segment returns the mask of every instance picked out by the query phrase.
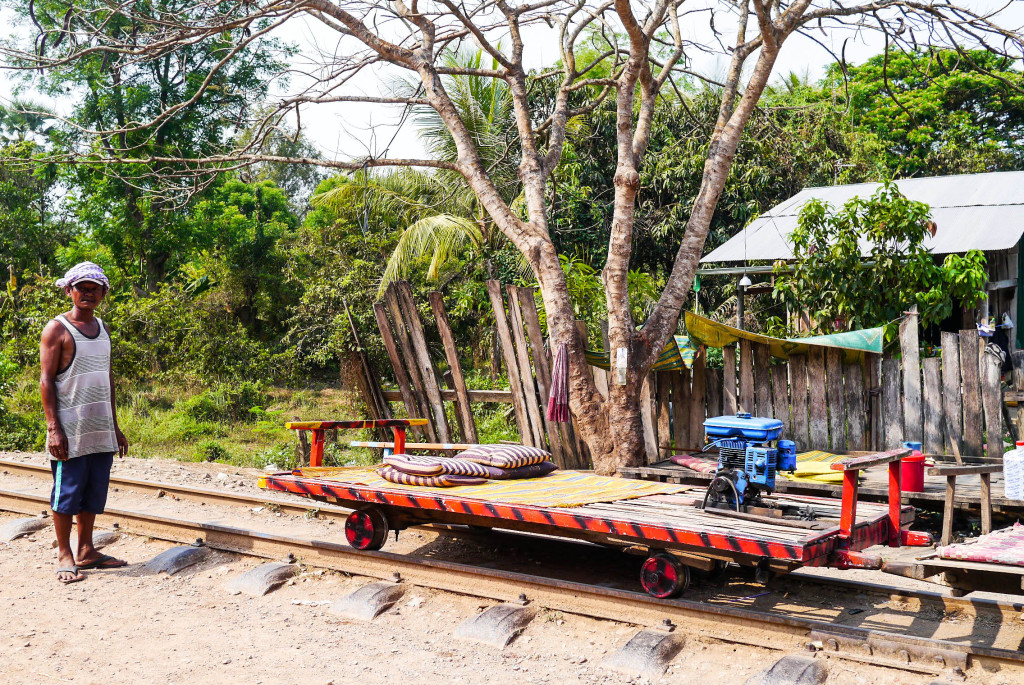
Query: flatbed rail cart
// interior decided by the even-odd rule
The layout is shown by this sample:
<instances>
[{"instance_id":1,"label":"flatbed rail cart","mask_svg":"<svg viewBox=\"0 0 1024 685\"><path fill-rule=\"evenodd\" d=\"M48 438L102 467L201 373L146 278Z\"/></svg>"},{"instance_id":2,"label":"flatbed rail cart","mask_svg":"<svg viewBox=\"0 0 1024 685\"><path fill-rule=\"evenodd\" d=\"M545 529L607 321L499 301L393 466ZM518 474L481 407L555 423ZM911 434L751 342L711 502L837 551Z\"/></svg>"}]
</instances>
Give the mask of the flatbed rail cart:
<instances>
[{"instance_id":1,"label":"flatbed rail cart","mask_svg":"<svg viewBox=\"0 0 1024 685\"><path fill-rule=\"evenodd\" d=\"M738 512L723 508L700 508L704 493L681 486L603 477L583 472L559 471L541 478L518 481L495 481L495 488L516 482L532 489L532 496L517 501L517 495L490 496L486 485L437 488L392 484L376 476L372 469L356 467L322 468L317 458L312 467L259 476L260 488L292 493L354 509L345 523L346 540L358 550L381 549L389 532L431 523L506 529L588 541L611 546L646 548L648 555L641 568L641 584L650 595L661 598L673 597L689 587L691 568L714 572L730 562L754 568L759 581L806 566L877 569L882 567L882 558L861 551L871 546L931 545L931 535L907 530L914 519L914 508L900 505L900 458L910 453L904 449L837 461L832 468L844 472L843 500L805 496L773 496L755 511ZM379 421L289 422L288 428L314 431L313 446L322 445L324 430L392 427L397 447L404 442L405 427L422 424L423 419L396 419ZM857 502L858 472L884 464L889 467L889 504ZM553 492L560 481L569 481L584 498L570 506L536 502L549 487ZM634 490L623 496L625 486Z\"/></svg>"}]
</instances>

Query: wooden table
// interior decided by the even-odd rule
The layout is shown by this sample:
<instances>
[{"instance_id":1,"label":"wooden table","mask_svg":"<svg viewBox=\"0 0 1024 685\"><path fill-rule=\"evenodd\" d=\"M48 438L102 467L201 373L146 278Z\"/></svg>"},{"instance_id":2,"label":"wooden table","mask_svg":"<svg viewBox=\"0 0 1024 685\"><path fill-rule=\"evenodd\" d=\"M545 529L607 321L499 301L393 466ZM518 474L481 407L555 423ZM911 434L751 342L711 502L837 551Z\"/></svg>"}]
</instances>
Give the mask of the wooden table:
<instances>
[{"instance_id":1,"label":"wooden table","mask_svg":"<svg viewBox=\"0 0 1024 685\"><path fill-rule=\"evenodd\" d=\"M313 440L310 451L310 466L322 466L325 430L352 429L392 428L394 433L394 446L396 454L404 452L405 440L405 431L408 427L428 424L426 418L414 418L409 419L350 420L324 421L307 421L289 422L285 424L286 428L296 430L308 430L313 432Z\"/></svg>"}]
</instances>

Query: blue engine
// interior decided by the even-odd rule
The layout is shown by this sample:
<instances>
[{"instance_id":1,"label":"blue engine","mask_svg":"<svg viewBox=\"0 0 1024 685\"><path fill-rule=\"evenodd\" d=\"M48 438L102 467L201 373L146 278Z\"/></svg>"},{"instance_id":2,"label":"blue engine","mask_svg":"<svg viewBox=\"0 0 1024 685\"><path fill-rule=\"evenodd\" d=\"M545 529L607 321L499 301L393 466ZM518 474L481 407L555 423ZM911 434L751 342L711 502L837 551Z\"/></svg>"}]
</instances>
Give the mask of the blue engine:
<instances>
[{"instance_id":1,"label":"blue engine","mask_svg":"<svg viewBox=\"0 0 1024 685\"><path fill-rule=\"evenodd\" d=\"M782 421L777 419L753 417L748 413L740 413L736 415L710 418L704 422L705 430L710 446L718 445L719 457L715 478L710 486L705 503L710 499L715 502L725 501L736 508L773 490L777 471L795 471L797 466L795 442L787 440L779 440L783 425Z\"/></svg>"}]
</instances>

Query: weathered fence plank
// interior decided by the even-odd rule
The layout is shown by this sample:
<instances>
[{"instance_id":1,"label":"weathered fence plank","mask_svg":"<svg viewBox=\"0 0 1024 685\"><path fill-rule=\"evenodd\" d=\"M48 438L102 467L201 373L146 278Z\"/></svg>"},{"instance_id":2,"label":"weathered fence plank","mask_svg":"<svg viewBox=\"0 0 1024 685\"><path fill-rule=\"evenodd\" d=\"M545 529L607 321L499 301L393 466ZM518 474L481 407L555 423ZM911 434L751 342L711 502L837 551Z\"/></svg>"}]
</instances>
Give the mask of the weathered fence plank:
<instances>
[{"instance_id":1,"label":"weathered fence plank","mask_svg":"<svg viewBox=\"0 0 1024 685\"><path fill-rule=\"evenodd\" d=\"M881 383L882 387L882 419L884 426L883 442L885 449L894 449L899 447L904 439L904 428L901 398L900 361L887 354L882 361Z\"/></svg>"},{"instance_id":2,"label":"weathered fence plank","mask_svg":"<svg viewBox=\"0 0 1024 685\"><path fill-rule=\"evenodd\" d=\"M640 406L646 458L646 463L650 464L658 460L658 439L656 429L656 419L654 413L654 390L651 372L644 379L641 387Z\"/></svg>"},{"instance_id":3,"label":"weathered fence plank","mask_svg":"<svg viewBox=\"0 0 1024 685\"><path fill-rule=\"evenodd\" d=\"M976 329L961 330L959 336L960 358L960 368L962 380L963 406L963 455L968 456L982 456L982 414L979 348L979 335Z\"/></svg>"},{"instance_id":4,"label":"weathered fence plank","mask_svg":"<svg viewBox=\"0 0 1024 685\"><path fill-rule=\"evenodd\" d=\"M515 354L505 309L500 283L495 280L488 280L486 284L489 297L495 317L498 340L507 369L512 396L514 413L521 439L525 445L535 446L532 440L532 432L526 410L524 391L518 371L519 366Z\"/></svg>"},{"instance_id":5,"label":"weathered fence plank","mask_svg":"<svg viewBox=\"0 0 1024 685\"><path fill-rule=\"evenodd\" d=\"M847 448L845 429L846 425L846 414L842 364L843 353L840 349L830 348L826 350L826 367L829 426L831 450L836 453L844 453Z\"/></svg>"},{"instance_id":6,"label":"weathered fence plank","mask_svg":"<svg viewBox=\"0 0 1024 685\"><path fill-rule=\"evenodd\" d=\"M754 391L753 358L752 342L741 338L739 345L739 395L738 399L739 403L738 410L751 413L755 412Z\"/></svg>"},{"instance_id":7,"label":"weathered fence plank","mask_svg":"<svg viewBox=\"0 0 1024 685\"><path fill-rule=\"evenodd\" d=\"M540 410L535 379L532 371L529 353L517 292L515 286L507 285L506 290L508 297L508 309L510 316L510 327L519 367L519 372L528 414L530 419L530 424L534 445L540 447L544 446L544 437L543 418Z\"/></svg>"},{"instance_id":8,"label":"weathered fence plank","mask_svg":"<svg viewBox=\"0 0 1024 685\"><path fill-rule=\"evenodd\" d=\"M428 422L425 427L429 439L433 442L439 441L431 410L425 394L425 385L418 365L415 361L416 357L413 343L400 306L396 287L393 283L385 292L385 303L391 315L391 319L394 325L395 337L399 345L401 358L407 369L411 385L411 389L418 408L416 415L423 418L427 418Z\"/></svg>"},{"instance_id":9,"label":"weathered fence plank","mask_svg":"<svg viewBox=\"0 0 1024 685\"><path fill-rule=\"evenodd\" d=\"M707 402L707 417L715 417L723 415L722 406L722 369L711 369L705 368L705 379Z\"/></svg>"},{"instance_id":10,"label":"weathered fence plank","mask_svg":"<svg viewBox=\"0 0 1024 685\"><path fill-rule=\"evenodd\" d=\"M862 451L867 449L865 429L867 422L863 368L859 362L844 364L843 372L845 387L847 426L847 449L851 451Z\"/></svg>"},{"instance_id":11,"label":"weathered fence plank","mask_svg":"<svg viewBox=\"0 0 1024 685\"><path fill-rule=\"evenodd\" d=\"M723 399L722 410L723 415L734 415L737 411L737 388L736 365L736 345L729 345L723 348L723 388L722 397Z\"/></svg>"},{"instance_id":12,"label":"weathered fence plank","mask_svg":"<svg viewBox=\"0 0 1024 685\"><path fill-rule=\"evenodd\" d=\"M778 364L770 367L770 371L773 401L773 417L784 421L783 433L788 435L788 430L791 426L788 385L788 364Z\"/></svg>"},{"instance_id":13,"label":"weathered fence plank","mask_svg":"<svg viewBox=\"0 0 1024 685\"><path fill-rule=\"evenodd\" d=\"M690 374L688 370L684 369L672 375L672 417L674 446L677 451L690 449L696 446L697 440L691 441L689 425L690 381Z\"/></svg>"},{"instance_id":14,"label":"weathered fence plank","mask_svg":"<svg viewBox=\"0 0 1024 685\"><path fill-rule=\"evenodd\" d=\"M452 376L453 389L456 394L456 408L463 441L469 443L476 443L478 440L475 422L472 412L467 388L458 355L454 338L443 302L443 295L437 291L431 291L428 297Z\"/></svg>"},{"instance_id":15,"label":"weathered fence plank","mask_svg":"<svg viewBox=\"0 0 1024 685\"><path fill-rule=\"evenodd\" d=\"M811 348L808 357L807 370L809 387L810 449L815 450L829 450L827 407L825 356L822 348Z\"/></svg>"},{"instance_id":16,"label":"weathered fence plank","mask_svg":"<svg viewBox=\"0 0 1024 685\"><path fill-rule=\"evenodd\" d=\"M773 416L772 400L770 382L770 350L766 344L754 343L753 348L753 368L755 392L755 415L765 417Z\"/></svg>"},{"instance_id":17,"label":"weathered fence plank","mask_svg":"<svg viewBox=\"0 0 1024 685\"><path fill-rule=\"evenodd\" d=\"M404 406L409 417L418 418L420 413L416 400L411 387L409 377L393 337L385 306L382 302L373 303L373 308L379 331L394 372ZM415 426L411 428L414 434L424 436L428 434L424 426Z\"/></svg>"},{"instance_id":18,"label":"weathered fence plank","mask_svg":"<svg viewBox=\"0 0 1024 685\"><path fill-rule=\"evenodd\" d=\"M872 354L867 356L865 366L867 374L865 389L867 401L867 407L866 411L869 422L868 435L869 450L879 451L883 450L884 436L882 414L881 379L882 361L879 355Z\"/></svg>"},{"instance_id":19,"label":"weathered fence plank","mask_svg":"<svg viewBox=\"0 0 1024 685\"><path fill-rule=\"evenodd\" d=\"M900 324L899 335L903 366L904 440L922 442L921 381L919 337L918 332L919 319L915 305Z\"/></svg>"},{"instance_id":20,"label":"weathered fence plank","mask_svg":"<svg viewBox=\"0 0 1024 685\"><path fill-rule=\"evenodd\" d=\"M694 356L692 371L692 386L689 406L690 410L689 422L691 439L699 444L703 438L703 424L705 417L706 386L705 379L705 360L703 352Z\"/></svg>"},{"instance_id":21,"label":"weathered fence plank","mask_svg":"<svg viewBox=\"0 0 1024 685\"><path fill-rule=\"evenodd\" d=\"M790 356L789 364L790 368L790 388L792 407L792 422L788 434L796 443L798 452L809 448L808 413L807 358L803 355Z\"/></svg>"},{"instance_id":22,"label":"weathered fence plank","mask_svg":"<svg viewBox=\"0 0 1024 685\"><path fill-rule=\"evenodd\" d=\"M982 355L982 395L986 427L987 456L1002 458L1004 450L1003 437L1002 408L1002 392L1000 382L1001 371L999 359L987 352Z\"/></svg>"},{"instance_id":23,"label":"weathered fence plank","mask_svg":"<svg viewBox=\"0 0 1024 685\"><path fill-rule=\"evenodd\" d=\"M518 287L516 293L530 346L539 394L541 419L555 463L562 468L570 468L564 452L565 448L557 424L547 421L545 411L550 394L551 374L551 363L544 347L544 340L539 321L534 288Z\"/></svg>"},{"instance_id":24,"label":"weathered fence plank","mask_svg":"<svg viewBox=\"0 0 1024 685\"><path fill-rule=\"evenodd\" d=\"M941 332L942 365L941 367L944 432L946 439L946 452L954 455L958 463L962 463L963 445L963 407L961 391L961 383L959 341L956 332Z\"/></svg>"},{"instance_id":25,"label":"weathered fence plank","mask_svg":"<svg viewBox=\"0 0 1024 685\"><path fill-rule=\"evenodd\" d=\"M440 392L437 373L430 357L423 326L414 302L411 287L406 280L397 284L398 299L404 313L415 352L415 356L424 385L427 400L439 441L444 443L453 442Z\"/></svg>"},{"instance_id":26,"label":"weathered fence plank","mask_svg":"<svg viewBox=\"0 0 1024 685\"><path fill-rule=\"evenodd\" d=\"M672 381L672 377L676 372L661 371L656 373L657 413L658 459L664 458L668 454L671 442L670 419L670 400Z\"/></svg>"},{"instance_id":27,"label":"weathered fence plank","mask_svg":"<svg viewBox=\"0 0 1024 685\"><path fill-rule=\"evenodd\" d=\"M937 454L942 452L944 445L942 421L941 364L941 360L937 357L930 357L922 360L923 384L923 416L924 420L923 439L923 447L925 452L929 454Z\"/></svg>"}]
</instances>

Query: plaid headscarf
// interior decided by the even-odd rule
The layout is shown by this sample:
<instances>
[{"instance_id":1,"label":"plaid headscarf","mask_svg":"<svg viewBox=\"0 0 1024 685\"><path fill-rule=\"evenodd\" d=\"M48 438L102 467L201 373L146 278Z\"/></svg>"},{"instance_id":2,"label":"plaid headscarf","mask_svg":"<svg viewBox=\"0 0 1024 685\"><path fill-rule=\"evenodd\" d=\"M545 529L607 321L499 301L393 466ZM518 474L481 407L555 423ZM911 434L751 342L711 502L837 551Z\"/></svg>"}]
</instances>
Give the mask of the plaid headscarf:
<instances>
[{"instance_id":1,"label":"plaid headscarf","mask_svg":"<svg viewBox=\"0 0 1024 685\"><path fill-rule=\"evenodd\" d=\"M88 261L77 264L68 270L63 278L57 280L55 284L60 288L72 286L81 281L93 281L103 285L108 291L110 287L109 281L102 268L94 263Z\"/></svg>"}]
</instances>

